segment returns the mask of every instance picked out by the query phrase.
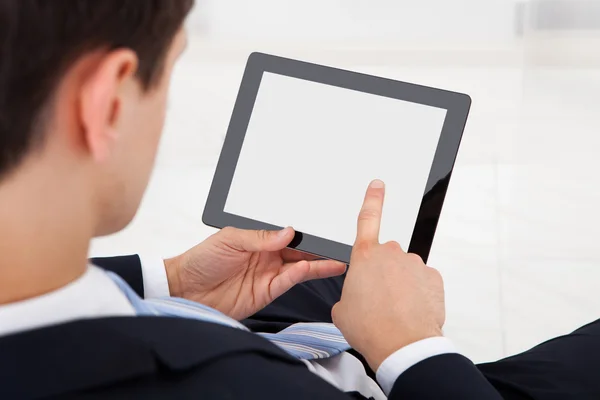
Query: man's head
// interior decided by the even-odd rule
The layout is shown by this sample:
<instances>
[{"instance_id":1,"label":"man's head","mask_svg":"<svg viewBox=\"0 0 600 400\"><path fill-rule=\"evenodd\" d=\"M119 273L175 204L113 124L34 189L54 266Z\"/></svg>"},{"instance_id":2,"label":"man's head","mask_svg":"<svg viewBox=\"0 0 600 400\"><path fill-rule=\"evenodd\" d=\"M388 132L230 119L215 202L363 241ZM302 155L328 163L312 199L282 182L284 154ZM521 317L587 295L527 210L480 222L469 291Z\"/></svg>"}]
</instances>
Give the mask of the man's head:
<instances>
[{"instance_id":1,"label":"man's head","mask_svg":"<svg viewBox=\"0 0 600 400\"><path fill-rule=\"evenodd\" d=\"M174 63L184 47L186 40L182 25L195 0L0 0L0 189L34 177L44 177L53 182L39 182L69 194L74 207L88 207L95 236L112 233L126 226L135 214L150 176L163 126L170 77Z\"/></svg>"}]
</instances>

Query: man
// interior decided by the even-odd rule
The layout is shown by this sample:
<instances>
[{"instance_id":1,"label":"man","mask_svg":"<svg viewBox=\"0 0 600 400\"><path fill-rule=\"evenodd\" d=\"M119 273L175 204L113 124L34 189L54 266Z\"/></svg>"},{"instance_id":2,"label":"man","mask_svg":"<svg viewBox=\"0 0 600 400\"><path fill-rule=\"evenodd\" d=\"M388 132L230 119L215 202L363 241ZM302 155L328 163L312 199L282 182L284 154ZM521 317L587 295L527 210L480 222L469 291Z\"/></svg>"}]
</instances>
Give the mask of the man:
<instances>
[{"instance_id":1,"label":"man","mask_svg":"<svg viewBox=\"0 0 600 400\"><path fill-rule=\"evenodd\" d=\"M443 286L439 274L416 256L404 253L397 243L378 244L378 233L385 188L381 181L372 182L358 220L358 233L347 277L344 264L318 260L285 249L295 235L290 227L278 232L252 232L227 228L181 256L158 265L134 257L94 260L105 269L89 266L86 258L91 238L121 230L133 218L149 178L163 124L170 74L186 40L182 24L194 0L1 0L0 9L0 262L0 398L246 398L289 399L322 398L462 399L600 399L596 370L600 362L600 325L596 323L513 358L477 367L456 352L442 334L444 319ZM302 324L296 322L331 322L331 317L353 349L327 324ZM168 293L172 298L150 299ZM300 355L313 352L319 357Z\"/></svg>"}]
</instances>

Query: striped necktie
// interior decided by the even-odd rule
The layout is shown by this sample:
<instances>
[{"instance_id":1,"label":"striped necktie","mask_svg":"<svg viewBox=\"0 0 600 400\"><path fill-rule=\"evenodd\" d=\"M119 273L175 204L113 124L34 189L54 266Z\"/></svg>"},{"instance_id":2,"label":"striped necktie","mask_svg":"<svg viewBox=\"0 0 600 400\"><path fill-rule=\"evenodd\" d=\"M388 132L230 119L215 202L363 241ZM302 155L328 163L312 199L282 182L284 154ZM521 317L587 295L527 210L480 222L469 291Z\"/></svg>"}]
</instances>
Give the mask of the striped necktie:
<instances>
[{"instance_id":1,"label":"striped necktie","mask_svg":"<svg viewBox=\"0 0 600 400\"><path fill-rule=\"evenodd\" d=\"M350 349L350 347L339 330L331 323L297 323L275 334L263 333L256 333L270 341L298 359L311 360L329 358ZM144 316L164 316L194 319L227 326L242 330L249 331L244 325L220 312L211 308L195 302L179 298L170 297L153 299L141 299L130 286L117 275L111 272L106 272L125 295L135 310L137 315Z\"/></svg>"}]
</instances>

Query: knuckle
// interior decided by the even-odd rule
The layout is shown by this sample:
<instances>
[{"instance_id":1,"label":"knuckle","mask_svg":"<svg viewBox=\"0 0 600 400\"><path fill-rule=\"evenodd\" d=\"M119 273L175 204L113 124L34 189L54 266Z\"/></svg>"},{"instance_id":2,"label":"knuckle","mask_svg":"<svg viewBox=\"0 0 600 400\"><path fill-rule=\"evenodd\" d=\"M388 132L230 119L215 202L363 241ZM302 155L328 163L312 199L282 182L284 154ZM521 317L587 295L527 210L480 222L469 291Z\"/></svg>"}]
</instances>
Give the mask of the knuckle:
<instances>
[{"instance_id":1,"label":"knuckle","mask_svg":"<svg viewBox=\"0 0 600 400\"><path fill-rule=\"evenodd\" d=\"M402 247L399 242L393 241L389 241L391 242L387 242L384 246L389 250L396 252L401 252L403 251Z\"/></svg>"},{"instance_id":2,"label":"knuckle","mask_svg":"<svg viewBox=\"0 0 600 400\"><path fill-rule=\"evenodd\" d=\"M413 253L411 253L407 255L411 263L424 265L424 262L421 256L418 255Z\"/></svg>"},{"instance_id":3,"label":"knuckle","mask_svg":"<svg viewBox=\"0 0 600 400\"><path fill-rule=\"evenodd\" d=\"M436 279L436 280L441 279L441 275L438 270L434 269L435 268L428 267L427 271L431 278Z\"/></svg>"},{"instance_id":4,"label":"knuckle","mask_svg":"<svg viewBox=\"0 0 600 400\"><path fill-rule=\"evenodd\" d=\"M269 231L265 230L259 230L258 232L257 230L257 235L259 239L259 240L263 241L268 240L269 236Z\"/></svg>"},{"instance_id":5,"label":"knuckle","mask_svg":"<svg viewBox=\"0 0 600 400\"><path fill-rule=\"evenodd\" d=\"M356 243L353 248L353 255L359 257L364 258L368 257L371 252L373 247L372 244L366 241L362 241Z\"/></svg>"},{"instance_id":6,"label":"knuckle","mask_svg":"<svg viewBox=\"0 0 600 400\"><path fill-rule=\"evenodd\" d=\"M229 226L222 229L221 230L222 234L227 235L225 236L230 236L237 230L234 228Z\"/></svg>"},{"instance_id":7,"label":"knuckle","mask_svg":"<svg viewBox=\"0 0 600 400\"><path fill-rule=\"evenodd\" d=\"M341 315L340 316L341 310L340 311L341 307L339 302L338 301L332 308L331 314L334 325L338 325L340 321Z\"/></svg>"},{"instance_id":8,"label":"knuckle","mask_svg":"<svg viewBox=\"0 0 600 400\"><path fill-rule=\"evenodd\" d=\"M366 198L369 199L376 199L378 200L383 198L384 196L384 188L371 188L367 191Z\"/></svg>"},{"instance_id":9,"label":"knuckle","mask_svg":"<svg viewBox=\"0 0 600 400\"><path fill-rule=\"evenodd\" d=\"M381 214L381 212L375 209L371 208L363 208L360 212L358 217L359 221L369 221L371 220L380 218Z\"/></svg>"},{"instance_id":10,"label":"knuckle","mask_svg":"<svg viewBox=\"0 0 600 400\"><path fill-rule=\"evenodd\" d=\"M436 284L438 284L443 286L443 277L441 273L436 269L434 268L428 267L429 274Z\"/></svg>"}]
</instances>

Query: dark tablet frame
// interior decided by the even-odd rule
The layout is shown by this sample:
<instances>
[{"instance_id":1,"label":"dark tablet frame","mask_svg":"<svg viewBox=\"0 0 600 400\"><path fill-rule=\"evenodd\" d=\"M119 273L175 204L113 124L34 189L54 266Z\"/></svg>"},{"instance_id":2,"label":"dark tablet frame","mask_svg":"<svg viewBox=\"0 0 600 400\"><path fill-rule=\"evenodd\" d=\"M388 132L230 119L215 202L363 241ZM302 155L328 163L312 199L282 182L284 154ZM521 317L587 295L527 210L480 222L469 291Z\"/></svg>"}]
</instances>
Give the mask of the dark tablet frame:
<instances>
[{"instance_id":1,"label":"dark tablet frame","mask_svg":"<svg viewBox=\"0 0 600 400\"><path fill-rule=\"evenodd\" d=\"M472 99L468 95L314 64L260 53L252 53L249 58L210 191L203 215L203 221L206 225L217 228L230 226L243 229L262 230L278 230L282 227L227 213L224 209L246 133L264 72L272 73L425 105L446 109L447 113L408 251L417 254L427 261L469 112ZM302 232L298 232L289 247L322 257L349 263L352 246L321 238Z\"/></svg>"}]
</instances>

